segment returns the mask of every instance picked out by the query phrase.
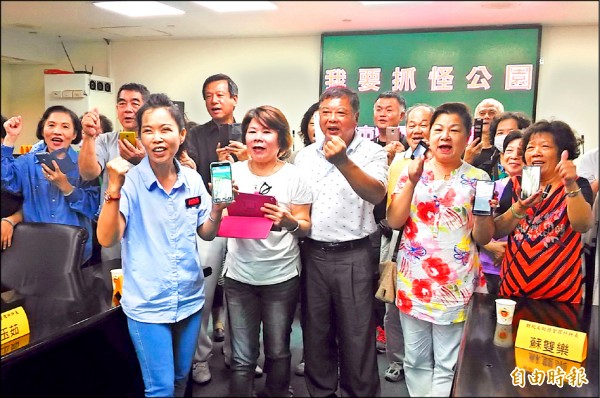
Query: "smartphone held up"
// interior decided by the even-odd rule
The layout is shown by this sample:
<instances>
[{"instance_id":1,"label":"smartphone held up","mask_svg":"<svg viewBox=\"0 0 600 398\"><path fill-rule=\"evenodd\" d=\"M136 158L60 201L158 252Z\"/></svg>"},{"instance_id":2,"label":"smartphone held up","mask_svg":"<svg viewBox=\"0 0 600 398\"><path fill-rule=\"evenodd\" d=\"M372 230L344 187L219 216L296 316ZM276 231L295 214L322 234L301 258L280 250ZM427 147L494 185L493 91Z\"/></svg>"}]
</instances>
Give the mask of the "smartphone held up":
<instances>
[{"instance_id":1,"label":"smartphone held up","mask_svg":"<svg viewBox=\"0 0 600 398\"><path fill-rule=\"evenodd\" d=\"M478 137L480 141L477 143L481 142L482 137L483 125L483 119L481 118L476 118L474 119L473 130L473 139L474 141Z\"/></svg>"},{"instance_id":2,"label":"smartphone held up","mask_svg":"<svg viewBox=\"0 0 600 398\"><path fill-rule=\"evenodd\" d=\"M473 209L473 215L492 215L492 209L490 204L490 200L493 199L495 186L495 182L488 180L476 180L475 196L474 200Z\"/></svg>"},{"instance_id":3,"label":"smartphone held up","mask_svg":"<svg viewBox=\"0 0 600 398\"><path fill-rule=\"evenodd\" d=\"M233 201L234 197L233 190L232 176L231 163L224 161L226 162L212 162L210 165L210 169L212 188L212 197L213 203L229 203Z\"/></svg>"},{"instance_id":4,"label":"smartphone held up","mask_svg":"<svg viewBox=\"0 0 600 398\"><path fill-rule=\"evenodd\" d=\"M413 159L424 156L429 148L429 147L422 139L417 145L413 151L411 155L411 159Z\"/></svg>"}]
</instances>

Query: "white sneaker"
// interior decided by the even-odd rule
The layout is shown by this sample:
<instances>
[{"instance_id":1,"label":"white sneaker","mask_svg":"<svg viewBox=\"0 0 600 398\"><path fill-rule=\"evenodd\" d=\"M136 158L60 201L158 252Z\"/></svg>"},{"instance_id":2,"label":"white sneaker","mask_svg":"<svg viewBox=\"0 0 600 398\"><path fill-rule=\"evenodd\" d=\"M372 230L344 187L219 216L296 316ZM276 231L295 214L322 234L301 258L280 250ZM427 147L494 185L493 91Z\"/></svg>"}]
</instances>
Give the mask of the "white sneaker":
<instances>
[{"instance_id":1,"label":"white sneaker","mask_svg":"<svg viewBox=\"0 0 600 398\"><path fill-rule=\"evenodd\" d=\"M192 379L197 383L202 385L207 383L211 381L211 375L209 367L208 362L204 361L205 362L197 362L193 364Z\"/></svg>"},{"instance_id":2,"label":"white sneaker","mask_svg":"<svg viewBox=\"0 0 600 398\"><path fill-rule=\"evenodd\" d=\"M391 362L385 372L384 375L385 380L392 382L397 382L403 379L404 377L404 371L400 363L398 362Z\"/></svg>"},{"instance_id":3,"label":"white sneaker","mask_svg":"<svg viewBox=\"0 0 600 398\"><path fill-rule=\"evenodd\" d=\"M305 362L303 358L296 366L294 370L294 373L298 376L304 376Z\"/></svg>"}]
</instances>

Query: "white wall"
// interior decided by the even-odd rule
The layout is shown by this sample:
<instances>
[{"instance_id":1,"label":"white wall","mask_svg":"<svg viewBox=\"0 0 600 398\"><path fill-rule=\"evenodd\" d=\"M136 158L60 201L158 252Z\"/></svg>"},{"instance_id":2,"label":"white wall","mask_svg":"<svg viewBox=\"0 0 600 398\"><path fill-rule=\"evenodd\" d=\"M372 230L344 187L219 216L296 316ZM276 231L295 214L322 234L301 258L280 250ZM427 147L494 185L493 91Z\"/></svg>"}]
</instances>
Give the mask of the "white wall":
<instances>
[{"instance_id":1,"label":"white wall","mask_svg":"<svg viewBox=\"0 0 600 398\"><path fill-rule=\"evenodd\" d=\"M537 112L536 119L558 119L567 123L579 134L583 134L585 138L584 149L586 150L598 147L599 122L598 117L599 98L598 94L599 86L599 69L598 65L599 53L598 25L587 27L560 27L544 28L542 32L542 40L541 53L544 63L540 67L540 73L538 89Z\"/></svg>"},{"instance_id":2,"label":"white wall","mask_svg":"<svg viewBox=\"0 0 600 398\"><path fill-rule=\"evenodd\" d=\"M185 102L185 111L189 119L202 124L210 119L202 97L202 84L208 76L218 73L226 73L237 83L239 90L238 104L234 113L236 120L241 121L246 111L254 107L267 104L280 108L287 118L292 130L299 130L300 121L307 108L319 98L320 36L308 37L227 39L131 42L112 44L112 70L117 85L132 81L144 83L151 92L165 92L171 99ZM130 54L137 54L133 59Z\"/></svg>"},{"instance_id":3,"label":"white wall","mask_svg":"<svg viewBox=\"0 0 600 398\"><path fill-rule=\"evenodd\" d=\"M185 102L186 113L191 120L202 123L209 119L201 95L203 79L214 73L226 73L236 81L240 90L239 103L234 115L239 122L249 108L265 104L276 106L284 112L293 130L298 130L302 115L309 106L316 101L319 93L320 35L299 37L157 41L113 42L109 47L104 43L65 43L76 69L83 69L83 65L94 66L94 74L115 78L116 87L131 81L144 83L152 92L166 92L172 99ZM578 27L543 28L541 55L545 59L540 71L537 110L537 118L555 118L566 121L579 133L585 134L585 149L598 147L598 26ZM71 69L65 56L58 65L32 66L11 65L9 96L4 95L6 73L2 72L2 109L10 109L11 114L22 114L33 128L33 132L28 129L17 145L35 142L35 126L44 109L43 68Z\"/></svg>"}]
</instances>

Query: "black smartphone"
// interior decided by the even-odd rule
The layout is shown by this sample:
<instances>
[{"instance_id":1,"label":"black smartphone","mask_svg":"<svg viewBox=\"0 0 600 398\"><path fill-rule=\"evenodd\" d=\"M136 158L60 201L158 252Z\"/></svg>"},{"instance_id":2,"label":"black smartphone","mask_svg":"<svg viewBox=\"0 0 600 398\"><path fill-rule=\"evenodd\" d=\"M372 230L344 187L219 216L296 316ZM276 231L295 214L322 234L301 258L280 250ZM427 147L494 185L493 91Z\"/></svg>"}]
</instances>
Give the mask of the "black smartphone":
<instances>
[{"instance_id":1,"label":"black smartphone","mask_svg":"<svg viewBox=\"0 0 600 398\"><path fill-rule=\"evenodd\" d=\"M492 209L489 202L494 196L495 182L488 180L476 180L475 195L472 214L477 215L492 215Z\"/></svg>"},{"instance_id":2,"label":"black smartphone","mask_svg":"<svg viewBox=\"0 0 600 398\"><path fill-rule=\"evenodd\" d=\"M474 119L473 130L473 141L474 139L479 138L481 143L483 127L483 119L481 118L476 118Z\"/></svg>"},{"instance_id":3,"label":"black smartphone","mask_svg":"<svg viewBox=\"0 0 600 398\"><path fill-rule=\"evenodd\" d=\"M231 164L228 162L212 162L210 165L211 180L212 186L212 201L215 203L228 203L233 201L234 197L233 193L232 174Z\"/></svg>"},{"instance_id":4,"label":"black smartphone","mask_svg":"<svg viewBox=\"0 0 600 398\"><path fill-rule=\"evenodd\" d=\"M422 139L417 145L411 155L411 159L414 159L425 155L426 151L430 148L428 146Z\"/></svg>"},{"instance_id":5,"label":"black smartphone","mask_svg":"<svg viewBox=\"0 0 600 398\"><path fill-rule=\"evenodd\" d=\"M52 160L56 161L62 173L67 173L71 171L76 168L77 164L72 161L68 155L67 149L61 149L50 153L46 152L38 152L34 154L39 163L42 163L46 165L53 171L55 170Z\"/></svg>"},{"instance_id":6,"label":"black smartphone","mask_svg":"<svg viewBox=\"0 0 600 398\"><path fill-rule=\"evenodd\" d=\"M526 199L535 193L540 189L540 184L541 170L540 166L524 166L522 170L521 183L521 199Z\"/></svg>"},{"instance_id":7,"label":"black smartphone","mask_svg":"<svg viewBox=\"0 0 600 398\"><path fill-rule=\"evenodd\" d=\"M229 140L238 141L238 142L242 142L242 136L241 123L234 123L229 125L228 126L228 136Z\"/></svg>"}]
</instances>

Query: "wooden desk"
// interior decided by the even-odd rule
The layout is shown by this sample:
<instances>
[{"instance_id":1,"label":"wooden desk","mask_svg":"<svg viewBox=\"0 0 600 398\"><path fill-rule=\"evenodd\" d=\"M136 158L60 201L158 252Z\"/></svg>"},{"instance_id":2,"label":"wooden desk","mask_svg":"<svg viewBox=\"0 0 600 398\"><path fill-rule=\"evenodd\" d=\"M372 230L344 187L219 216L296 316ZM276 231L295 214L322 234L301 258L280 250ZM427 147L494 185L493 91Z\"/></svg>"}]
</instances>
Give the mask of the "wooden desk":
<instances>
[{"instance_id":1,"label":"wooden desk","mask_svg":"<svg viewBox=\"0 0 600 398\"><path fill-rule=\"evenodd\" d=\"M2 346L1 369L1 391L3 396L87 396L92 395L143 396L143 383L136 355L128 333L126 319L120 307L112 305L112 283L110 277L110 269L121 267L119 261L102 264L97 264L69 274L42 272L35 274L31 272L18 273L13 270L2 270L2 288L15 293L3 293L4 297L14 295L8 302L2 299L2 312L21 305L27 314L30 326L29 338L27 344L9 343Z\"/></svg>"},{"instance_id":2,"label":"wooden desk","mask_svg":"<svg viewBox=\"0 0 600 398\"><path fill-rule=\"evenodd\" d=\"M572 397L577 396L598 397L599 383L598 306L586 306L527 299L515 299L517 303L512 326L512 340L507 348L494 345L494 336L497 325L495 311L495 295L476 293L471 300L460 348L452 392L452 396L521 396ZM541 385L532 385L528 380L523 388L513 385L513 380L510 374L517 366L514 343L520 318L531 321L588 333L588 352L586 360L580 364L585 370L588 382L580 387L571 387L566 379L562 388L545 382ZM526 364L530 369L535 367L544 370L558 366L564 367L564 361L559 358L538 354L527 350L524 356L518 355L519 365ZM570 367L564 371L569 373Z\"/></svg>"}]
</instances>

